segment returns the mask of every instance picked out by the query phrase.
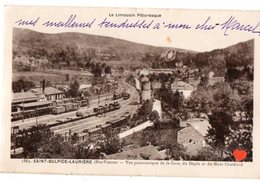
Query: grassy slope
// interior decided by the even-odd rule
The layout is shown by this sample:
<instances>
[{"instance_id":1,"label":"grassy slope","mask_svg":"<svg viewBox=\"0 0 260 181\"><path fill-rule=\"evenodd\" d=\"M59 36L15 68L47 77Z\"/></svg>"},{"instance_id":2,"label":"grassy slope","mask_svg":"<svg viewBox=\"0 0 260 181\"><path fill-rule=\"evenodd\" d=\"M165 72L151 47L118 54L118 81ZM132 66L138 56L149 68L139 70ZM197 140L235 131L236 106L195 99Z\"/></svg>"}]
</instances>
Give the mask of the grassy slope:
<instances>
[{"instance_id":1,"label":"grassy slope","mask_svg":"<svg viewBox=\"0 0 260 181\"><path fill-rule=\"evenodd\" d=\"M149 52L160 53L167 51L169 48L160 47L156 47L148 45L136 43L124 40L109 37L93 35L78 33L67 33L49 34L41 33L33 31L27 29L23 29L13 28L13 38L14 50L20 52L25 52L31 49L42 48L46 49L48 53L51 52L55 49L60 49L65 48L68 46L75 47L81 51L84 51L91 48L101 51L101 50L106 51L111 51L117 53L124 58L128 58L133 55L142 54L145 52ZM180 48L175 50L181 50Z\"/></svg>"},{"instance_id":2,"label":"grassy slope","mask_svg":"<svg viewBox=\"0 0 260 181\"><path fill-rule=\"evenodd\" d=\"M32 51L38 49L43 49L49 54L57 50L64 49L67 47L72 47L80 52L84 52L90 49L94 49L98 52L109 52L118 54L122 61L116 62L107 62L115 66L121 65L127 67L131 66L134 62L135 65L140 65L144 67L148 65L147 62L141 62L140 59L147 52L160 55L165 53L169 48L161 47L157 47L141 44L119 39L108 37L78 33L67 33L49 34L41 33L25 29L21 29L13 28L13 50L21 55L25 55L27 51ZM225 71L226 65L224 52L229 52L235 55L241 53L243 54L235 57L241 65L246 64L253 64L254 48L253 49L254 43L253 39L248 41L239 43L223 49L218 49L207 52L196 53L188 50L184 50L173 48L171 48L183 52L185 58L180 58L186 65L190 65L190 58L195 65L199 68L210 70L217 72L222 76ZM193 54L192 58L185 57L185 53L191 53ZM199 58L194 54L200 54ZM135 57L135 59L131 59L131 57Z\"/></svg>"}]
</instances>

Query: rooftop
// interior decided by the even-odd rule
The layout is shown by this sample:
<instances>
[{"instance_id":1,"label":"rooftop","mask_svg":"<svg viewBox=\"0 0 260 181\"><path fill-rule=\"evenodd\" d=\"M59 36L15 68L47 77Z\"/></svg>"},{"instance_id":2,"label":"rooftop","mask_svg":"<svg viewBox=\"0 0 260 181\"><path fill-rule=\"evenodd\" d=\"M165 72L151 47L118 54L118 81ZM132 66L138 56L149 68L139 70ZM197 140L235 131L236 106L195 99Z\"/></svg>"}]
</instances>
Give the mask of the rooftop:
<instances>
[{"instance_id":1,"label":"rooftop","mask_svg":"<svg viewBox=\"0 0 260 181\"><path fill-rule=\"evenodd\" d=\"M178 81L178 82L173 83L171 86L172 89L181 90L193 90L193 86L187 83L182 81Z\"/></svg>"},{"instance_id":2,"label":"rooftop","mask_svg":"<svg viewBox=\"0 0 260 181\"><path fill-rule=\"evenodd\" d=\"M37 100L37 97L31 92L20 92L16 93L13 93L13 98L12 102L14 103L17 102L26 101Z\"/></svg>"},{"instance_id":3,"label":"rooftop","mask_svg":"<svg viewBox=\"0 0 260 181\"><path fill-rule=\"evenodd\" d=\"M90 84L81 84L79 88L79 90L88 89L86 88L91 88L92 85Z\"/></svg>"},{"instance_id":4,"label":"rooftop","mask_svg":"<svg viewBox=\"0 0 260 181\"><path fill-rule=\"evenodd\" d=\"M141 82L148 82L149 80L150 79L146 76L145 76L141 78Z\"/></svg>"},{"instance_id":5,"label":"rooftop","mask_svg":"<svg viewBox=\"0 0 260 181\"><path fill-rule=\"evenodd\" d=\"M32 107L39 106L48 105L52 103L51 101L44 101L40 102L36 102L21 104L18 106L26 108L28 107Z\"/></svg>"},{"instance_id":6,"label":"rooftop","mask_svg":"<svg viewBox=\"0 0 260 181\"><path fill-rule=\"evenodd\" d=\"M148 145L148 146L143 147L131 150L129 150L114 154L110 155L107 155L107 159L118 159L127 160L125 159L132 160L160 160L164 159L163 157L157 149L152 145Z\"/></svg>"},{"instance_id":7,"label":"rooftop","mask_svg":"<svg viewBox=\"0 0 260 181\"><path fill-rule=\"evenodd\" d=\"M50 95L63 93L63 92L53 87L45 87L44 94L46 95ZM42 92L42 88L34 88L36 89L32 89L31 91L36 94L41 94Z\"/></svg>"},{"instance_id":8,"label":"rooftop","mask_svg":"<svg viewBox=\"0 0 260 181\"><path fill-rule=\"evenodd\" d=\"M203 136L207 136L206 135L210 126L209 121L207 119L199 118L192 118L185 121L182 121L180 124L181 127L187 127L189 125L191 126L198 132Z\"/></svg>"}]
</instances>

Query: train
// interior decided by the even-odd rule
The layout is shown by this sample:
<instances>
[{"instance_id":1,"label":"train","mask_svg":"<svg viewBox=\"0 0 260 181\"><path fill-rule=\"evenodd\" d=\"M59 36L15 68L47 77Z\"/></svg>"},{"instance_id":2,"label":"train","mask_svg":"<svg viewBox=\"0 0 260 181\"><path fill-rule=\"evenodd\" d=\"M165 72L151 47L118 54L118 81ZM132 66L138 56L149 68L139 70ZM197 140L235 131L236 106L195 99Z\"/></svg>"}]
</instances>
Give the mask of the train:
<instances>
[{"instance_id":1,"label":"train","mask_svg":"<svg viewBox=\"0 0 260 181\"><path fill-rule=\"evenodd\" d=\"M129 99L130 98L130 94L126 92L116 93L116 91L113 95L112 101L113 100L115 100L123 98L125 100Z\"/></svg>"},{"instance_id":2,"label":"train","mask_svg":"<svg viewBox=\"0 0 260 181\"><path fill-rule=\"evenodd\" d=\"M80 141L90 140L93 141L98 138L99 138L106 132L112 129L115 129L125 124L127 124L130 118L130 113L124 113L126 114L114 120L108 121L105 124L101 125L96 125L92 127L85 129L80 133L78 134Z\"/></svg>"},{"instance_id":3,"label":"train","mask_svg":"<svg viewBox=\"0 0 260 181\"><path fill-rule=\"evenodd\" d=\"M128 93L123 93L123 99L126 100L130 98L130 94Z\"/></svg>"},{"instance_id":4,"label":"train","mask_svg":"<svg viewBox=\"0 0 260 181\"><path fill-rule=\"evenodd\" d=\"M54 107L55 106L47 106L49 107L37 108L33 110L28 110L16 112L11 113L11 121L15 121L23 119L25 119L29 118L43 115L52 113L52 111Z\"/></svg>"},{"instance_id":5,"label":"train","mask_svg":"<svg viewBox=\"0 0 260 181\"><path fill-rule=\"evenodd\" d=\"M89 100L85 99L81 100L77 100L76 98L67 98L69 99L57 100L56 100L52 102L50 100L48 103L47 101L45 105L41 107L36 105L40 104L40 102L36 102L32 104L33 103L29 103L31 107L30 107L26 109L23 107L29 104L27 104L19 105L22 107L20 111L14 112L11 113L11 121L15 121L23 119L27 119L33 117L40 116L48 114L55 114L53 115L61 114L67 112L78 110L80 107L84 107L89 105Z\"/></svg>"},{"instance_id":6,"label":"train","mask_svg":"<svg viewBox=\"0 0 260 181\"><path fill-rule=\"evenodd\" d=\"M64 104L60 106L54 107L52 111L52 112L54 115L61 114L67 112L69 112L77 110L80 108L80 104L78 103L68 103Z\"/></svg>"},{"instance_id":7,"label":"train","mask_svg":"<svg viewBox=\"0 0 260 181\"><path fill-rule=\"evenodd\" d=\"M119 103L120 102L115 101L114 103L106 104L106 105L93 108L93 112L97 114L95 115L97 115L109 112L115 110L120 109L121 107Z\"/></svg>"}]
</instances>

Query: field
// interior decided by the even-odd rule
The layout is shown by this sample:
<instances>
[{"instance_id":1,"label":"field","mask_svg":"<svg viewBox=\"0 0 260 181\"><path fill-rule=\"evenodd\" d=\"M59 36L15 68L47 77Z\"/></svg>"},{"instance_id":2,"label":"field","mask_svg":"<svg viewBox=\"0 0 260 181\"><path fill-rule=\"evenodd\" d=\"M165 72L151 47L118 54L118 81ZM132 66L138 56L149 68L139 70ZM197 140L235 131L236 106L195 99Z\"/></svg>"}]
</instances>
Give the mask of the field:
<instances>
[{"instance_id":1,"label":"field","mask_svg":"<svg viewBox=\"0 0 260 181\"><path fill-rule=\"evenodd\" d=\"M13 74L13 81L18 81L16 80L22 79L28 81L32 81L36 83L38 83L44 79L56 84L62 84L66 83L69 84L73 81L76 80L82 83L89 83L92 81L92 77L93 77L91 73L87 71L83 71L67 70L63 70L53 69L51 70L41 70L26 72L20 72L14 71ZM69 76L69 81L66 81L66 74L70 75Z\"/></svg>"},{"instance_id":2,"label":"field","mask_svg":"<svg viewBox=\"0 0 260 181\"><path fill-rule=\"evenodd\" d=\"M44 79L46 80L50 80L54 82L64 82L66 80L65 77L66 76L57 75L49 73L35 72L31 71L33 72L13 72L13 78L12 76L13 81L18 81L16 80L22 79L27 81L31 81L36 82L38 83Z\"/></svg>"}]
</instances>

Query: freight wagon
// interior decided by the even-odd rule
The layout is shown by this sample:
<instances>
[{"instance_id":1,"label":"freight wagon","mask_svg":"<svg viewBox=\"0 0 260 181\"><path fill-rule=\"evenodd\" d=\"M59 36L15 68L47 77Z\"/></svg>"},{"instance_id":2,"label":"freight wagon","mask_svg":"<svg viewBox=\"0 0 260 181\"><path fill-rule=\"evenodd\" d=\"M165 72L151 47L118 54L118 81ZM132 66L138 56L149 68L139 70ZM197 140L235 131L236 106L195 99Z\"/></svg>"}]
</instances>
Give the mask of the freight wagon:
<instances>
[{"instance_id":1,"label":"freight wagon","mask_svg":"<svg viewBox=\"0 0 260 181\"><path fill-rule=\"evenodd\" d=\"M86 99L81 101L81 105L82 107L90 105L89 104L89 100Z\"/></svg>"},{"instance_id":2,"label":"freight wagon","mask_svg":"<svg viewBox=\"0 0 260 181\"><path fill-rule=\"evenodd\" d=\"M89 105L89 101L86 99L79 101L76 100L76 98L67 98L69 99L58 100L52 101L54 102L48 101L38 102L22 104L17 106L17 112L12 112L11 115L11 121L15 121L28 118L45 115L48 114L61 114L66 112L73 111L78 109L82 106L86 106Z\"/></svg>"},{"instance_id":3,"label":"freight wagon","mask_svg":"<svg viewBox=\"0 0 260 181\"><path fill-rule=\"evenodd\" d=\"M79 140L80 141L85 141L89 140L89 133L87 132L83 132L78 134Z\"/></svg>"},{"instance_id":4,"label":"freight wagon","mask_svg":"<svg viewBox=\"0 0 260 181\"><path fill-rule=\"evenodd\" d=\"M51 106L47 107L37 108L33 110L28 110L16 112L11 113L11 121L21 120L22 119L26 119L38 116L46 115L47 114L51 114L52 112L53 106Z\"/></svg>"},{"instance_id":5,"label":"freight wagon","mask_svg":"<svg viewBox=\"0 0 260 181\"><path fill-rule=\"evenodd\" d=\"M128 93L123 93L123 99L126 100L130 98L130 94Z\"/></svg>"},{"instance_id":6,"label":"freight wagon","mask_svg":"<svg viewBox=\"0 0 260 181\"><path fill-rule=\"evenodd\" d=\"M56 107L53 108L52 113L56 115L58 114L62 114L62 113L74 111L78 109L79 109L80 105L79 107L79 104L75 103L69 103Z\"/></svg>"},{"instance_id":7,"label":"freight wagon","mask_svg":"<svg viewBox=\"0 0 260 181\"><path fill-rule=\"evenodd\" d=\"M63 102L64 104L69 103L75 103L76 102L76 98L65 98L67 99L63 99Z\"/></svg>"},{"instance_id":8,"label":"freight wagon","mask_svg":"<svg viewBox=\"0 0 260 181\"><path fill-rule=\"evenodd\" d=\"M106 124L111 124L113 128L115 128L121 126L126 123L127 123L130 118L130 114L129 113L125 115L124 115L119 118L118 119L106 122Z\"/></svg>"},{"instance_id":9,"label":"freight wagon","mask_svg":"<svg viewBox=\"0 0 260 181\"><path fill-rule=\"evenodd\" d=\"M22 113L23 112L15 112L11 113L11 121L14 121L23 119L24 117Z\"/></svg>"},{"instance_id":10,"label":"freight wagon","mask_svg":"<svg viewBox=\"0 0 260 181\"><path fill-rule=\"evenodd\" d=\"M74 110L73 104L71 103L66 103L68 104L64 104L65 110L65 112L69 112Z\"/></svg>"},{"instance_id":11,"label":"freight wagon","mask_svg":"<svg viewBox=\"0 0 260 181\"><path fill-rule=\"evenodd\" d=\"M125 100L129 99L130 98L130 94L126 92L122 92L120 93L114 93L113 98L111 99L115 100L123 98Z\"/></svg>"},{"instance_id":12,"label":"freight wagon","mask_svg":"<svg viewBox=\"0 0 260 181\"><path fill-rule=\"evenodd\" d=\"M111 99L116 100L122 98L122 93L114 93L113 96L113 98Z\"/></svg>"},{"instance_id":13,"label":"freight wagon","mask_svg":"<svg viewBox=\"0 0 260 181\"><path fill-rule=\"evenodd\" d=\"M103 133L106 132L112 128L112 125L108 123L109 124L105 124L101 126L102 131Z\"/></svg>"},{"instance_id":14,"label":"freight wagon","mask_svg":"<svg viewBox=\"0 0 260 181\"><path fill-rule=\"evenodd\" d=\"M96 114L97 115L112 111L116 110L121 108L120 104L117 102L113 102L115 103L110 103L109 105L101 106L94 108L93 109L93 110Z\"/></svg>"},{"instance_id":15,"label":"freight wagon","mask_svg":"<svg viewBox=\"0 0 260 181\"><path fill-rule=\"evenodd\" d=\"M56 115L59 114L64 113L66 110L64 106L57 106L59 107L54 107L52 113Z\"/></svg>"}]
</instances>

